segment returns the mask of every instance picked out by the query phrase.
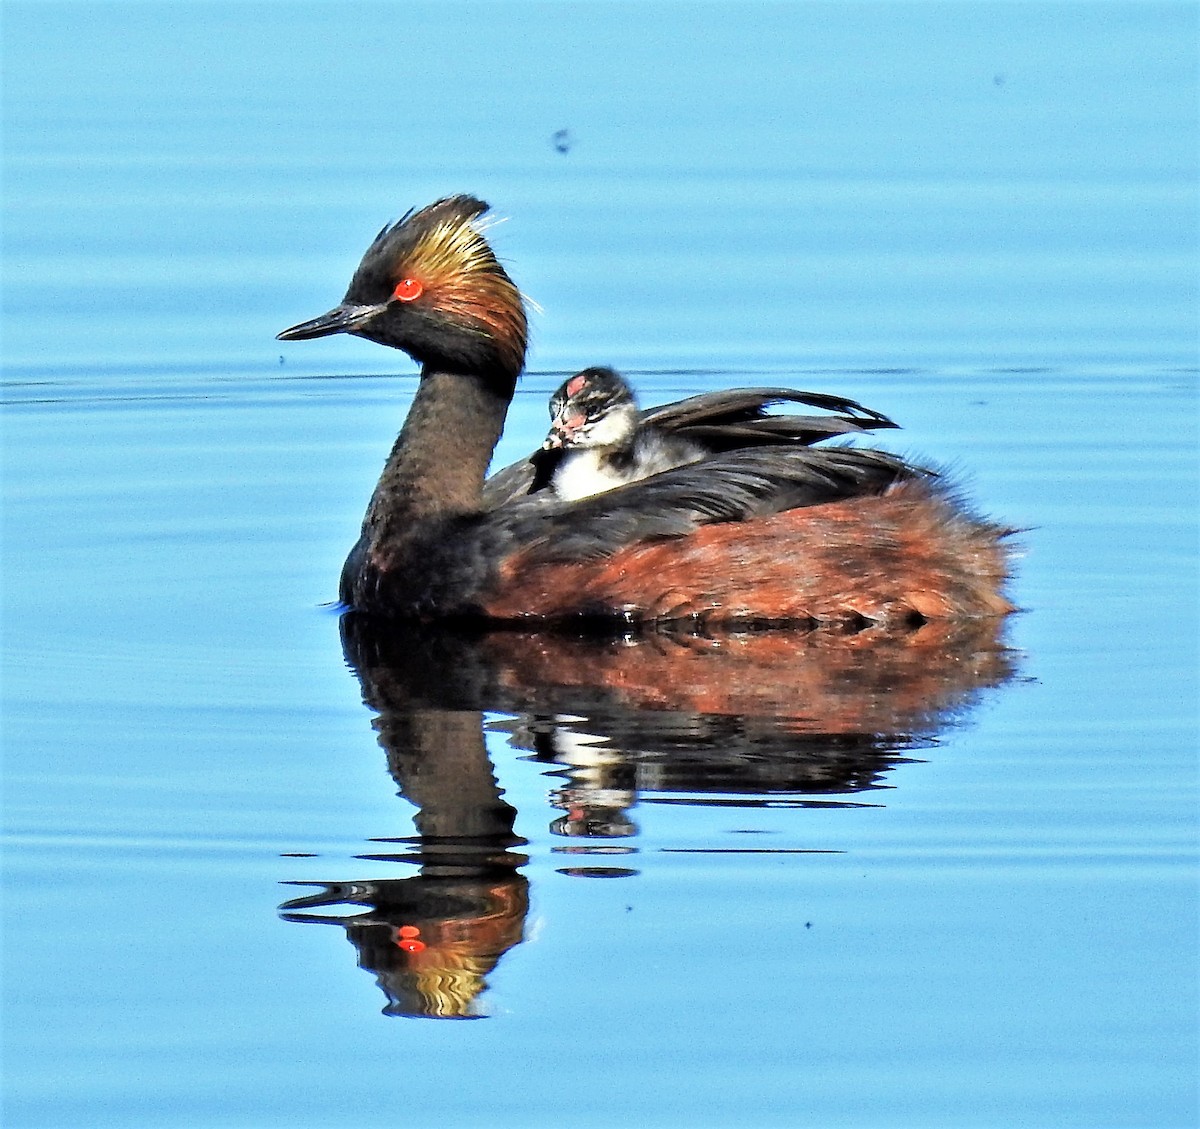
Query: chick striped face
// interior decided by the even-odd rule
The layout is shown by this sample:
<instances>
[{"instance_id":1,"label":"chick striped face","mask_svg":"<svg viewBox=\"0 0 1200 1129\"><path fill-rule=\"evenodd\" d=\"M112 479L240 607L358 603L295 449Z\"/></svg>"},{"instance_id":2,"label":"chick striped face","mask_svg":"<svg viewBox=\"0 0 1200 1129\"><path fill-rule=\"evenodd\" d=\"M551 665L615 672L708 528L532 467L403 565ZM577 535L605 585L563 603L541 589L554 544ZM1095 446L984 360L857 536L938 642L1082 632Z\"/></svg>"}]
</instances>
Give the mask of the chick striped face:
<instances>
[{"instance_id":1,"label":"chick striped face","mask_svg":"<svg viewBox=\"0 0 1200 1129\"><path fill-rule=\"evenodd\" d=\"M597 367L584 370L565 381L550 399L551 428L542 449L565 447L597 447L620 446L628 442L637 426L637 405L632 391L623 379L612 369Z\"/></svg>"},{"instance_id":2,"label":"chick striped face","mask_svg":"<svg viewBox=\"0 0 1200 1129\"><path fill-rule=\"evenodd\" d=\"M354 332L405 350L419 360L446 360L452 362L492 361L514 376L523 368L527 339L527 320L522 296L496 258L485 237L487 204L471 197L457 196L440 200L383 229L364 256L346 294L346 304L384 306L381 314Z\"/></svg>"}]
</instances>

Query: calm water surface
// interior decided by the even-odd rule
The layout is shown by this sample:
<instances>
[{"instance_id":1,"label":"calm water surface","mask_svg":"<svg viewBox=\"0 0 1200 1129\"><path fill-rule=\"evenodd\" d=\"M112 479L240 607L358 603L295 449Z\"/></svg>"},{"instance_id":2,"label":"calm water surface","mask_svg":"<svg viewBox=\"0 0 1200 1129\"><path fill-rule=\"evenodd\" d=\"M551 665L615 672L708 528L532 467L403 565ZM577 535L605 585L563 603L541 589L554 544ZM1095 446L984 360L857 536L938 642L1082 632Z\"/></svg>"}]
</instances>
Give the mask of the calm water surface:
<instances>
[{"instance_id":1,"label":"calm water surface","mask_svg":"<svg viewBox=\"0 0 1200 1129\"><path fill-rule=\"evenodd\" d=\"M6 1126L817 1126L1194 1126L1197 1109L1196 667L1195 8L1187 5L448 5L11 4L5 5L4 1122ZM461 189L481 193L512 219L494 237L521 286L538 301L533 352L497 460L519 458L542 438L550 389L586 362L622 366L649 404L728 385L780 382L853 396L903 423L886 445L951 467L983 510L1024 529L1013 595L1023 610L1005 625L888 639L785 635L581 640L382 635L331 607L337 571L414 387L408 359L348 338L285 347L272 334L335 303L369 236L409 206Z\"/></svg>"}]
</instances>

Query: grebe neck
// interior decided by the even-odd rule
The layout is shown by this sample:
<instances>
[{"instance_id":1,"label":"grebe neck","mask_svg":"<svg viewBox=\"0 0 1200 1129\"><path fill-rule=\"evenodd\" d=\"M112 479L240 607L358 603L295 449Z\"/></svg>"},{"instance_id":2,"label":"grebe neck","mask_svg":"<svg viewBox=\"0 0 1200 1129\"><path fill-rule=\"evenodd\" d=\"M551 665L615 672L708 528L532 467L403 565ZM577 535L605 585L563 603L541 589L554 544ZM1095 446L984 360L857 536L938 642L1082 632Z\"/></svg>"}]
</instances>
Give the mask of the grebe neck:
<instances>
[{"instance_id":1,"label":"grebe neck","mask_svg":"<svg viewBox=\"0 0 1200 1129\"><path fill-rule=\"evenodd\" d=\"M512 393L510 382L487 382L477 375L451 372L425 365L409 413L387 461L368 508L363 528L373 542L402 536L412 521L473 513L482 509L482 491L488 465L499 439Z\"/></svg>"}]
</instances>

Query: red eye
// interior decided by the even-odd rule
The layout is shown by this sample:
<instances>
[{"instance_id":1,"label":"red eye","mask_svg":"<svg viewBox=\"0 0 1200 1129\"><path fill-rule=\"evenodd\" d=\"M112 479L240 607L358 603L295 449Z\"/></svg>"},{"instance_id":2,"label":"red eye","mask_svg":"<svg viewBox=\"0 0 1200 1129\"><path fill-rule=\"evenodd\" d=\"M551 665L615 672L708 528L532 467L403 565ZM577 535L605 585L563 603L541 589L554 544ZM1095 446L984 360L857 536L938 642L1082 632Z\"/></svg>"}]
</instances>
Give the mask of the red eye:
<instances>
[{"instance_id":1,"label":"red eye","mask_svg":"<svg viewBox=\"0 0 1200 1129\"><path fill-rule=\"evenodd\" d=\"M423 284L415 278L405 277L394 287L393 296L397 299L404 302L411 302L420 297L424 289Z\"/></svg>"}]
</instances>

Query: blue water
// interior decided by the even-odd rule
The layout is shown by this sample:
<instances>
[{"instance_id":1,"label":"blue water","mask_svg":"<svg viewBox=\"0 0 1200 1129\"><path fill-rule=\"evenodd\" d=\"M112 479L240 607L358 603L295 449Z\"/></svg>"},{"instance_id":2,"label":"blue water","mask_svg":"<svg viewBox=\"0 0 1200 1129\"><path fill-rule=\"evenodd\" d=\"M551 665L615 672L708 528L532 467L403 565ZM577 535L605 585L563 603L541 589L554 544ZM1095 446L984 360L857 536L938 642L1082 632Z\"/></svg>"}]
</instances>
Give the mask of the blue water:
<instances>
[{"instance_id":1,"label":"blue water","mask_svg":"<svg viewBox=\"0 0 1200 1129\"><path fill-rule=\"evenodd\" d=\"M452 1126L1190 1126L1197 1123L1197 472L1197 8L1182 4L421 4L9 3L4 8L4 1125L9 1126L339 1126L358 1121ZM530 363L497 458L506 463L541 440L549 390L584 363L617 364L651 404L709 388L779 382L856 397L905 425L887 445L950 466L985 511L1023 528L1012 618L1002 636L940 641L919 653L756 639L615 642L597 652L512 639L505 648L396 646L340 634L334 579L414 387L408 358L347 337L283 346L274 333L335 304L364 245L385 220L452 190L479 193L509 218L492 237L522 289L538 302ZM401 949L403 924L431 942L423 954Z\"/></svg>"}]
</instances>

